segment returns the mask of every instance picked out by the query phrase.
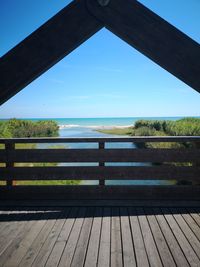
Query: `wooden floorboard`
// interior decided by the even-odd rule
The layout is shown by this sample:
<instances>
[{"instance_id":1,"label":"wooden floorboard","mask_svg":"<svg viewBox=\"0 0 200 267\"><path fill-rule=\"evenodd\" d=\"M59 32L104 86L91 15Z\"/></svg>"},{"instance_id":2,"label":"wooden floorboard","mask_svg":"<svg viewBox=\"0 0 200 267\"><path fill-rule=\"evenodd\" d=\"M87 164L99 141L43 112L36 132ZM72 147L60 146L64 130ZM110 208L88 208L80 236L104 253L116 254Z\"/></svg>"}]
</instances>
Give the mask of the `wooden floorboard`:
<instances>
[{"instance_id":1,"label":"wooden floorboard","mask_svg":"<svg viewBox=\"0 0 200 267\"><path fill-rule=\"evenodd\" d=\"M36 238L32 244L29 248L27 252L24 256L19 265L19 266L24 267L22 266L30 267L34 261L44 244L50 233L50 232L55 224L56 223L56 219L51 219L53 220L48 220L38 236Z\"/></svg>"},{"instance_id":2,"label":"wooden floorboard","mask_svg":"<svg viewBox=\"0 0 200 267\"><path fill-rule=\"evenodd\" d=\"M24 222L18 227L16 227L16 230L17 234L15 235L11 235L9 239L7 245L5 242L6 246L5 248L1 253L0 258L0 262L2 266L6 266L8 262L11 265L9 266L13 266L13 260L12 262L13 257L13 253L14 255L21 247L22 249L21 244L23 244L24 240L26 241L27 239L27 234L29 237L29 233L33 230L35 233L35 226L37 223L38 222L37 219L41 219L41 214L37 215L33 217L32 215L28 214L27 215ZM14 219L16 218L11 218Z\"/></svg>"},{"instance_id":3,"label":"wooden floorboard","mask_svg":"<svg viewBox=\"0 0 200 267\"><path fill-rule=\"evenodd\" d=\"M200 261L191 245L187 239L184 232L182 230L180 226L175 219L172 214L171 215L169 209L165 208L162 208L162 211L165 217L173 232L178 242L186 257L191 267L192 266L200 266Z\"/></svg>"},{"instance_id":4,"label":"wooden floorboard","mask_svg":"<svg viewBox=\"0 0 200 267\"><path fill-rule=\"evenodd\" d=\"M87 208L87 210L85 218L81 229L80 235L78 240L73 258L71 265L73 267L80 266L80 267L84 265L84 262L86 254L90 236L93 221L94 211L94 207Z\"/></svg>"},{"instance_id":5,"label":"wooden floorboard","mask_svg":"<svg viewBox=\"0 0 200 267\"><path fill-rule=\"evenodd\" d=\"M2 214L2 221L0 222L1 226L0 231L1 234L0 239L0 255L5 248L17 233L17 232L21 227L24 223L23 221L18 221L18 220L20 217L20 211L17 215L15 211L11 211L11 212L4 213L4 216L2 212L1 216ZM10 222L9 220L11 216L14 220L14 222ZM6 220L6 223L3 221Z\"/></svg>"},{"instance_id":6,"label":"wooden floorboard","mask_svg":"<svg viewBox=\"0 0 200 267\"><path fill-rule=\"evenodd\" d=\"M31 266L36 267L41 266L39 267L45 266L48 259L51 253L57 239L61 231L65 221L66 220L61 217L62 213L58 215L56 214L55 213L55 218L57 218L55 225L54 225L49 234L43 245L33 263ZM64 214L66 213L64 212L63 212Z\"/></svg>"},{"instance_id":7,"label":"wooden floorboard","mask_svg":"<svg viewBox=\"0 0 200 267\"><path fill-rule=\"evenodd\" d=\"M99 249L100 235L101 231L102 215L102 209L101 207L97 207L94 214L93 223L91 231L90 238L87 250L87 254L85 259L85 263L84 266L87 267L93 267L97 266L97 262ZM76 266L81 266L79 265L73 265Z\"/></svg>"},{"instance_id":8,"label":"wooden floorboard","mask_svg":"<svg viewBox=\"0 0 200 267\"><path fill-rule=\"evenodd\" d=\"M180 246L169 225L164 216L159 208L155 208L154 207L153 212L155 215L156 219L163 234L170 250L174 259L175 263L176 261L177 266L182 266L189 267L188 261L187 260Z\"/></svg>"},{"instance_id":9,"label":"wooden floorboard","mask_svg":"<svg viewBox=\"0 0 200 267\"><path fill-rule=\"evenodd\" d=\"M145 211L147 219L153 235L160 257L164 266L169 267L175 267L176 265L170 251L164 236L154 215L153 214L151 209L146 209Z\"/></svg>"},{"instance_id":10,"label":"wooden floorboard","mask_svg":"<svg viewBox=\"0 0 200 267\"><path fill-rule=\"evenodd\" d=\"M68 209L66 212L66 219L58 237L53 248L45 266L51 267L50 266L54 267L58 266L59 262L61 256L67 241L71 231L73 225L75 220L76 219L72 218L76 216L77 209Z\"/></svg>"},{"instance_id":11,"label":"wooden floorboard","mask_svg":"<svg viewBox=\"0 0 200 267\"><path fill-rule=\"evenodd\" d=\"M144 240L141 229L137 214L135 208L131 207L129 207L129 213L131 228L132 235L134 248L135 250L136 261L138 266L150 267L148 266L150 266L147 255L146 248L144 242Z\"/></svg>"},{"instance_id":12,"label":"wooden floorboard","mask_svg":"<svg viewBox=\"0 0 200 267\"><path fill-rule=\"evenodd\" d=\"M123 256L123 261L124 267L132 266L136 266L135 254L134 249L132 237L131 233L131 229L128 211L129 210L125 207L121 207L120 209L121 227L122 244Z\"/></svg>"},{"instance_id":13,"label":"wooden floorboard","mask_svg":"<svg viewBox=\"0 0 200 267\"><path fill-rule=\"evenodd\" d=\"M200 243L196 236L188 225L183 218L180 211L180 214L178 214L178 210L173 208L174 209L170 209L177 223L187 239L197 256L200 260Z\"/></svg>"},{"instance_id":14,"label":"wooden floorboard","mask_svg":"<svg viewBox=\"0 0 200 267\"><path fill-rule=\"evenodd\" d=\"M136 208L137 213L143 236L144 241L148 257L150 264L150 266L159 266L157 267L163 266L162 263L157 247L152 234L151 229L148 223L147 217L145 215L143 208Z\"/></svg>"},{"instance_id":15,"label":"wooden floorboard","mask_svg":"<svg viewBox=\"0 0 200 267\"><path fill-rule=\"evenodd\" d=\"M84 207L80 205L75 207L64 206L44 207L35 206L8 207L0 208L0 267L19 267L42 266L46 267L77 266L88 267L98 266L104 267L117 266L122 267L137 266L141 267L158 266L170 267L177 266L179 267L200 266L200 216L198 207L173 207L124 206L88 206Z\"/></svg>"},{"instance_id":16,"label":"wooden floorboard","mask_svg":"<svg viewBox=\"0 0 200 267\"><path fill-rule=\"evenodd\" d=\"M70 266L73 258L74 253L76 249L77 242L78 242L83 224L86 213L86 208L81 208L83 207L79 208L78 214L76 219L69 237L68 241L66 245L59 263L59 266Z\"/></svg>"},{"instance_id":17,"label":"wooden floorboard","mask_svg":"<svg viewBox=\"0 0 200 267\"><path fill-rule=\"evenodd\" d=\"M119 208L117 207L113 208L112 208L111 227L111 266L112 267L124 266L123 265L122 251L121 232L120 217Z\"/></svg>"},{"instance_id":18,"label":"wooden floorboard","mask_svg":"<svg viewBox=\"0 0 200 267\"><path fill-rule=\"evenodd\" d=\"M195 220L193 219L191 215L187 213L185 209L183 209L179 210L179 211L186 222L191 229L198 239L200 242L200 234L199 227Z\"/></svg>"},{"instance_id":19,"label":"wooden floorboard","mask_svg":"<svg viewBox=\"0 0 200 267\"><path fill-rule=\"evenodd\" d=\"M103 266L105 267L109 267L110 265L110 258L111 240L111 208L107 207L104 207L103 213L102 216L102 222L101 233L99 243L99 250L97 266L99 267Z\"/></svg>"}]
</instances>

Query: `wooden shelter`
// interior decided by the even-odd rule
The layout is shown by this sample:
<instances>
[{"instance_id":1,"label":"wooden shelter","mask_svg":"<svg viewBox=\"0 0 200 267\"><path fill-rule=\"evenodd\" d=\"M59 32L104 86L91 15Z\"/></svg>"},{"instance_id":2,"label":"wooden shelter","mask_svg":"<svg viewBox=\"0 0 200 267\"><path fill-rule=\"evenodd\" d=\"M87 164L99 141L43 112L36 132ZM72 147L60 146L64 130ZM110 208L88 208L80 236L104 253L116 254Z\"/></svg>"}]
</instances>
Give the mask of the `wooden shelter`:
<instances>
[{"instance_id":1,"label":"wooden shelter","mask_svg":"<svg viewBox=\"0 0 200 267\"><path fill-rule=\"evenodd\" d=\"M0 104L2 104L51 67L56 63L75 49L94 34L104 27L106 28L155 62L200 93L200 45L157 15L137 1L135 0L74 0L67 6L24 40L2 57L0 63Z\"/></svg>"},{"instance_id":2,"label":"wooden shelter","mask_svg":"<svg viewBox=\"0 0 200 267\"><path fill-rule=\"evenodd\" d=\"M148 138L142 137L140 138L91 138L67 139L69 138L49 139L1 139L0 143L5 144L5 150L0 151L0 162L6 163L6 168L0 168L0 179L6 181L7 185L1 192L1 198L17 198L34 197L39 188L29 187L22 188L13 186L12 180L73 179L99 180L99 186L87 187L78 186L57 188L57 195L54 187L49 189L41 188L40 198L50 196L47 192L53 190L55 198L74 198L74 192L78 192L77 198L100 198L155 199L167 199L170 195L171 199L192 199L196 200L200 198L200 189L199 185L200 172L199 165L200 151L197 147L179 151L175 149L134 149L106 149L106 142L146 142L150 141L155 142L189 142L198 144L200 137L156 137ZM67 6L19 44L2 57L0 63L0 103L4 102L89 38L103 27L105 27L135 48L196 90L200 92L200 45L137 1L133 0L74 0ZM185 180L188 186L163 186L138 187L134 186L123 186L109 187L105 186L105 179L111 180L115 179L140 180L170 180L174 179L178 181ZM40 149L16 149L18 143L35 143L41 143L77 143L88 142L97 144L97 149L87 149L83 151L74 149L66 150L48 149L44 151ZM52 162L60 163L87 162L97 163L99 166L49 167L16 167L15 163L23 162L31 163ZM134 166L124 167L117 166L111 167L105 164L107 162L157 162L161 163L170 162L193 162L192 166L166 165L143 167Z\"/></svg>"},{"instance_id":3,"label":"wooden shelter","mask_svg":"<svg viewBox=\"0 0 200 267\"><path fill-rule=\"evenodd\" d=\"M200 136L180 137L89 138L44 138L0 139L0 144L4 146L0 151L0 162L6 165L0 168L0 180L6 182L5 186L0 186L0 266L36 266L55 266L59 267L74 266L125 267L174 266L200 266L200 169L199 165L200 153ZM75 0L67 6L0 59L0 103L3 103L73 50L103 27L105 27L194 89L200 92L200 45L135 0ZM186 149L108 149L106 143L131 142L137 143L154 142L188 142L196 145ZM79 179L98 180L100 184L91 186L14 186L12 180L56 180ZM96 143L96 149L19 149L18 144L45 143ZM117 180L184 180L185 184L139 186L135 185L119 186L107 186L104 180ZM16 163L33 163L45 162L68 163L95 163L97 166L70 166L38 167L16 166ZM160 163L142 166L132 165L126 166L116 165L124 162ZM193 164L179 166L187 161ZM108 166L107 162L115 163L115 166Z\"/></svg>"}]
</instances>

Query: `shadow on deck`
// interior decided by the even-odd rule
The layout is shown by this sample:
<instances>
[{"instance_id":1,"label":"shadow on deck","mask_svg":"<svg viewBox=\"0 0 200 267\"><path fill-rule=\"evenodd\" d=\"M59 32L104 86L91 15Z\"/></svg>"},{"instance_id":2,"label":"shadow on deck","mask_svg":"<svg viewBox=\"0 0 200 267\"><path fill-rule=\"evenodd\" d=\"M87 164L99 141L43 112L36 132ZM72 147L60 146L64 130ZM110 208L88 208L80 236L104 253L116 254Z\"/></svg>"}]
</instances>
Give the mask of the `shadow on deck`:
<instances>
[{"instance_id":1,"label":"shadow on deck","mask_svg":"<svg viewBox=\"0 0 200 267\"><path fill-rule=\"evenodd\" d=\"M121 206L116 204L109 206L109 204L102 206L98 205L88 206L77 202L75 206L70 205L68 206L57 206L54 202L54 207L24 206L11 206L1 207L0 220L0 266L93 266L193 266L200 266L200 208L196 202L196 207L176 207L166 203L161 208L157 203L152 207L132 205L128 202Z\"/></svg>"}]
</instances>

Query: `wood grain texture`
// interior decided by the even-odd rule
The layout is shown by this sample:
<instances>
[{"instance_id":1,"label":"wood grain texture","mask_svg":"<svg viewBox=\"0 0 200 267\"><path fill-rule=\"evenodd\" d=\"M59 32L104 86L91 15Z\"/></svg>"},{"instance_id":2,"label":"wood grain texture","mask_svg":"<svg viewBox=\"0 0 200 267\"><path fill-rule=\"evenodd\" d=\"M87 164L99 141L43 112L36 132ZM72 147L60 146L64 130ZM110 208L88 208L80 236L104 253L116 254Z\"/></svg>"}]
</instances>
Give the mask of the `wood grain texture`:
<instances>
[{"instance_id":1,"label":"wood grain texture","mask_svg":"<svg viewBox=\"0 0 200 267\"><path fill-rule=\"evenodd\" d=\"M196 253L200 260L200 242L196 236L185 221L179 212L176 208L171 208L170 210L183 233L184 233L186 237L193 249Z\"/></svg>"},{"instance_id":2,"label":"wood grain texture","mask_svg":"<svg viewBox=\"0 0 200 267\"><path fill-rule=\"evenodd\" d=\"M191 245L185 235L181 230L181 225L178 223L176 221L172 214L170 214L169 210L166 208L161 208L162 211L164 215L174 234L179 243L179 245L184 253L191 267L192 266L198 266L200 265L200 261L197 255L193 249Z\"/></svg>"},{"instance_id":3,"label":"wood grain texture","mask_svg":"<svg viewBox=\"0 0 200 267\"><path fill-rule=\"evenodd\" d=\"M78 201L74 207L57 205L53 207L47 206L43 203L43 207L38 207L34 201L31 205L26 205L19 207L15 201L15 206L9 206L0 207L0 222L1 226L0 241L5 237L3 229L7 229L8 223L11 231L7 231L5 243L2 242L0 248L0 266L18 266L22 267L27 266L47 266L58 267L65 266L88 267L99 266L103 267L114 266L126 266L130 267L135 266L141 267L158 266L171 267L176 266L185 267L194 266L199 267L199 245L196 234L200 229L196 222L194 227L194 221L190 214L200 217L198 213L200 208L188 207L188 210L182 208L168 209L161 209L159 205L153 209L147 209L145 205L138 205L134 207L130 203L127 207L117 204L111 208L104 205L100 206L81 206L83 201ZM188 216L187 223L182 215Z\"/></svg>"},{"instance_id":4,"label":"wood grain texture","mask_svg":"<svg viewBox=\"0 0 200 267\"><path fill-rule=\"evenodd\" d=\"M142 208L136 208L138 218L143 236L144 242L150 265L151 266L157 266L155 267L161 266L159 267L163 266L162 263L159 253L157 249L156 244L153 237L151 230L144 212Z\"/></svg>"},{"instance_id":5,"label":"wood grain texture","mask_svg":"<svg viewBox=\"0 0 200 267\"><path fill-rule=\"evenodd\" d=\"M94 212L94 207L89 207L87 210L85 218L83 223L78 241L76 245L76 248L74 253L72 262L71 262L70 266L74 267L79 266L84 266L85 259L88 245L91 231L92 226L93 222ZM90 266L92 266L91 264Z\"/></svg>"},{"instance_id":6,"label":"wood grain texture","mask_svg":"<svg viewBox=\"0 0 200 267\"><path fill-rule=\"evenodd\" d=\"M176 265L173 258L171 253L169 249L163 234L155 217L150 209L146 209L146 217L147 219L153 235L154 237L155 242L161 258L163 265L167 267L176 267Z\"/></svg>"},{"instance_id":7,"label":"wood grain texture","mask_svg":"<svg viewBox=\"0 0 200 267\"><path fill-rule=\"evenodd\" d=\"M140 225L136 211L133 207L128 207L130 222L132 235L135 252L136 262L137 262L137 266L150 267L150 264L147 255L146 247L145 246Z\"/></svg>"},{"instance_id":8,"label":"wood grain texture","mask_svg":"<svg viewBox=\"0 0 200 267\"><path fill-rule=\"evenodd\" d=\"M45 266L48 259L55 244L56 240L57 240L60 233L65 222L65 218L62 218L61 215L63 215L62 213L58 215L56 222L51 230L42 247L37 255L34 260L31 266L35 267L39 266L43 267Z\"/></svg>"},{"instance_id":9,"label":"wood grain texture","mask_svg":"<svg viewBox=\"0 0 200 267\"><path fill-rule=\"evenodd\" d=\"M99 267L103 266L105 267L109 267L110 265L110 258L111 240L111 208L105 206L103 210L102 225L100 238L99 245L98 263L97 266Z\"/></svg>"},{"instance_id":10,"label":"wood grain texture","mask_svg":"<svg viewBox=\"0 0 200 267\"><path fill-rule=\"evenodd\" d=\"M120 214L121 230L122 245L123 255L123 266L125 267L134 266L132 267L137 266L136 263L136 259L134 250L133 241L131 233L131 228L129 216L127 207L122 208L121 206L120 210Z\"/></svg>"},{"instance_id":11,"label":"wood grain texture","mask_svg":"<svg viewBox=\"0 0 200 267\"><path fill-rule=\"evenodd\" d=\"M31 230L33 230L34 233L37 226L37 219L41 218L41 214L36 215L33 219L33 217L32 214L27 214L27 215L24 220L22 225L19 226L19 229L16 229L17 234L15 235L10 236L10 239L6 247L0 254L0 260L1 266L5 266L6 263L10 261L10 266L13 266L14 264L13 254L18 253L17 247L20 251L21 249L23 250L27 248L23 246L24 242L24 239L26 244L27 242L27 238L29 239L30 236L32 236ZM22 247L21 245L22 243Z\"/></svg>"},{"instance_id":12,"label":"wood grain texture","mask_svg":"<svg viewBox=\"0 0 200 267\"><path fill-rule=\"evenodd\" d=\"M179 244L172 231L170 226L167 222L164 216L160 210L159 208L154 208L153 210L157 221L168 245L171 252L173 256L175 263L176 261L177 266L184 266L188 267L190 266Z\"/></svg>"},{"instance_id":13,"label":"wood grain texture","mask_svg":"<svg viewBox=\"0 0 200 267\"><path fill-rule=\"evenodd\" d=\"M71 232L64 250L59 263L59 267L66 267L71 265L74 253L76 249L77 242L78 242L85 216L86 212L86 208L80 208L75 222L73 226L73 230Z\"/></svg>"},{"instance_id":14,"label":"wood grain texture","mask_svg":"<svg viewBox=\"0 0 200 267\"><path fill-rule=\"evenodd\" d=\"M92 14L97 15L95 16L105 24L106 28L118 36L127 43L132 46L178 78L199 92L200 92L200 63L198 59L200 58L200 45L182 32L157 15L137 1L133 0L111 0L107 6L100 7L97 1L87 0L88 7Z\"/></svg>"},{"instance_id":15,"label":"wood grain texture","mask_svg":"<svg viewBox=\"0 0 200 267\"><path fill-rule=\"evenodd\" d=\"M97 207L94 214L93 222L88 245L87 252L85 259L84 267L95 267L97 266L97 262L99 250L100 236L101 232L102 216L102 209L101 207ZM81 265L74 265L74 267L79 266Z\"/></svg>"},{"instance_id":16,"label":"wood grain texture","mask_svg":"<svg viewBox=\"0 0 200 267\"><path fill-rule=\"evenodd\" d=\"M119 209L118 207L114 207L116 208L112 208L112 212L111 229L111 243L110 262L111 262L110 265L112 267L119 267L123 266L123 258L121 232L120 218Z\"/></svg>"}]
</instances>

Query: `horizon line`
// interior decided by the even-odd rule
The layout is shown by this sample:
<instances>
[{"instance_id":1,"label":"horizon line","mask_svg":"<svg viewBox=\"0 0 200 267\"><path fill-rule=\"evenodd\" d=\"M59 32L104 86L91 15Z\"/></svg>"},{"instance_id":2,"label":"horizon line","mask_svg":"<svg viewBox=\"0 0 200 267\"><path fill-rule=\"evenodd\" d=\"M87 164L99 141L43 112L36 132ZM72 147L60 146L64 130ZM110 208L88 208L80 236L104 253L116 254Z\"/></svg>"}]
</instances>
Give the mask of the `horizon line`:
<instances>
[{"instance_id":1,"label":"horizon line","mask_svg":"<svg viewBox=\"0 0 200 267\"><path fill-rule=\"evenodd\" d=\"M167 118L184 117L200 117L200 115L176 115L172 116L122 116L100 117L10 117L0 118L0 120L2 120L7 119L5 120L12 119L107 119L124 118Z\"/></svg>"}]
</instances>

